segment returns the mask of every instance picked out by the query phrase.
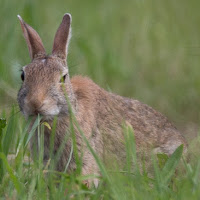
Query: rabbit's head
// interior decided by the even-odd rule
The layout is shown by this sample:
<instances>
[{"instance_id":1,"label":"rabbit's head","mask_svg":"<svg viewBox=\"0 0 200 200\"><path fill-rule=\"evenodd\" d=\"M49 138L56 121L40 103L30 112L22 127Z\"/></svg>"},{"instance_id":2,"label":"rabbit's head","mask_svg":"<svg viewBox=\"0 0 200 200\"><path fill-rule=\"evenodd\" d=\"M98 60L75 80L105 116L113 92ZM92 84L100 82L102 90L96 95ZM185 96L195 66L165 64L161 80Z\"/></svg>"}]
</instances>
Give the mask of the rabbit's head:
<instances>
[{"instance_id":1,"label":"rabbit's head","mask_svg":"<svg viewBox=\"0 0 200 200\"><path fill-rule=\"evenodd\" d=\"M68 108L63 85L63 81L64 83L65 89L69 99L73 105L75 100L69 77L67 64L66 59L70 36L71 14L65 14L61 23L56 33L54 41L52 53L51 55L47 55L44 48L42 41L37 33L34 29L24 22L20 16L18 16L29 51L30 56L32 61L31 63L23 67L22 71L21 78L23 82L18 94L18 102L21 110L26 117L40 114L41 115L48 119L52 119L53 117L57 115L61 116L68 115Z\"/></svg>"}]
</instances>

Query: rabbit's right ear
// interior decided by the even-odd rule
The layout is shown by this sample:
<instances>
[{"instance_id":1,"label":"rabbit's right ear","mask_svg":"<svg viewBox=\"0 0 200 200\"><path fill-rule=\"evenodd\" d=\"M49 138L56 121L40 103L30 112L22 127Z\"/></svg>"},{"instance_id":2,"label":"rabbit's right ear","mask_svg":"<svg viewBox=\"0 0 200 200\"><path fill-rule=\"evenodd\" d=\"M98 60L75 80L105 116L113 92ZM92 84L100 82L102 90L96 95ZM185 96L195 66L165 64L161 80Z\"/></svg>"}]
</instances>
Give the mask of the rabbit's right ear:
<instances>
[{"instance_id":1,"label":"rabbit's right ear","mask_svg":"<svg viewBox=\"0 0 200 200\"><path fill-rule=\"evenodd\" d=\"M46 55L46 53L41 39L37 32L30 26L24 22L22 18L18 14L18 17L20 21L21 26L26 42L28 46L30 56L32 60L37 57L43 55L41 56Z\"/></svg>"},{"instance_id":2,"label":"rabbit's right ear","mask_svg":"<svg viewBox=\"0 0 200 200\"><path fill-rule=\"evenodd\" d=\"M66 13L63 17L63 19L57 31L55 36L54 41L53 47L52 54L59 57L63 59L66 59L68 47L71 34L71 15L68 13Z\"/></svg>"}]
</instances>

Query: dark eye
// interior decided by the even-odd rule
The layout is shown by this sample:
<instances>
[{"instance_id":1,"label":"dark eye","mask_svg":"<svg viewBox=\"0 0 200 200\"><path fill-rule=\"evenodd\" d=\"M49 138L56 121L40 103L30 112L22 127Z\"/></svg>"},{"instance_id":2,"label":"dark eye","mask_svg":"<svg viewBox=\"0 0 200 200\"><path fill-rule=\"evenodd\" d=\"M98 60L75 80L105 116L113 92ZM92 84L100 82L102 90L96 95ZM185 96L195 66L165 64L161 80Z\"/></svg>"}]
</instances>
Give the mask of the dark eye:
<instances>
[{"instance_id":1,"label":"dark eye","mask_svg":"<svg viewBox=\"0 0 200 200\"><path fill-rule=\"evenodd\" d=\"M21 76L21 80L24 81L25 76L24 71L22 71Z\"/></svg>"},{"instance_id":2,"label":"dark eye","mask_svg":"<svg viewBox=\"0 0 200 200\"><path fill-rule=\"evenodd\" d=\"M67 73L66 75L65 73L65 75L61 77L60 82L60 83L64 83L66 78Z\"/></svg>"}]
</instances>

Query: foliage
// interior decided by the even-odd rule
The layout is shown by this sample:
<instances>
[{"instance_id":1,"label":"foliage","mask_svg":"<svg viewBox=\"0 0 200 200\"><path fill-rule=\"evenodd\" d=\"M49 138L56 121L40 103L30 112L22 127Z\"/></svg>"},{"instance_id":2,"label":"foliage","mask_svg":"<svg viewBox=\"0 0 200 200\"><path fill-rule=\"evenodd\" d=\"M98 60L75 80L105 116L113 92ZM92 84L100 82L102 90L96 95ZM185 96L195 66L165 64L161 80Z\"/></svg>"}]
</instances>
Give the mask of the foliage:
<instances>
[{"instance_id":1,"label":"foliage","mask_svg":"<svg viewBox=\"0 0 200 200\"><path fill-rule=\"evenodd\" d=\"M154 174L148 173L144 166L141 170L135 148L135 142L133 130L130 126L125 127L124 129L127 160L123 169L118 168L112 169L112 166L106 167L96 154L80 129L73 116L74 124L79 130L88 148L93 155L97 163L102 176L97 178L101 181L98 188L93 187L87 188L83 183L84 180L93 179L94 175L84 176L76 172L70 174L66 173L67 165L65 172L56 172L55 165L62 150L58 150L57 155L51 154L51 158L45 165L43 162L44 127L50 128L48 123L40 123L41 118L38 116L33 125L29 135L27 132L31 122L24 123L17 117L13 120L9 120L7 125L3 128L4 140L8 140L7 137L12 141L7 143L7 147L0 152L0 159L1 163L0 172L1 176L0 193L0 198L11 199L87 199L85 198L94 199L163 199L199 199L199 183L200 163L199 159L189 163L184 159L180 160L183 152L183 146L178 147L171 157L168 157L164 154L159 154L157 157L152 155L151 163ZM38 141L39 151L37 155L31 159L29 149L27 145L35 132L38 132ZM16 125L16 122L20 126L19 130L15 132L15 143L11 137L13 133L7 132L8 128ZM80 160L76 162L79 162L80 172L82 167ZM55 128L51 126L52 136ZM64 143L70 138L69 137L62 142ZM73 147L72 154L76 150ZM69 136L72 137L73 133ZM82 159L78 157L77 159Z\"/></svg>"}]
</instances>

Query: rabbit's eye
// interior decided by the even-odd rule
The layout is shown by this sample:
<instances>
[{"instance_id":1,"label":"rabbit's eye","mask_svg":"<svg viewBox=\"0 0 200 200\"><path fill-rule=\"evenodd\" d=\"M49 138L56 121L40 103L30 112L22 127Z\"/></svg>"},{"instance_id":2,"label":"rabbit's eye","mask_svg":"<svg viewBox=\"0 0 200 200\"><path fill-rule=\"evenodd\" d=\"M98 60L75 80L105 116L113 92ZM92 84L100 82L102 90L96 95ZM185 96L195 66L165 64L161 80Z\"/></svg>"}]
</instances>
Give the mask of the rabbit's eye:
<instances>
[{"instance_id":1,"label":"rabbit's eye","mask_svg":"<svg viewBox=\"0 0 200 200\"><path fill-rule=\"evenodd\" d=\"M22 71L21 76L21 80L24 81L25 76L24 71Z\"/></svg>"},{"instance_id":2,"label":"rabbit's eye","mask_svg":"<svg viewBox=\"0 0 200 200\"><path fill-rule=\"evenodd\" d=\"M60 83L64 83L66 78L67 73L66 75L65 73L65 75L61 77L60 82Z\"/></svg>"}]
</instances>

